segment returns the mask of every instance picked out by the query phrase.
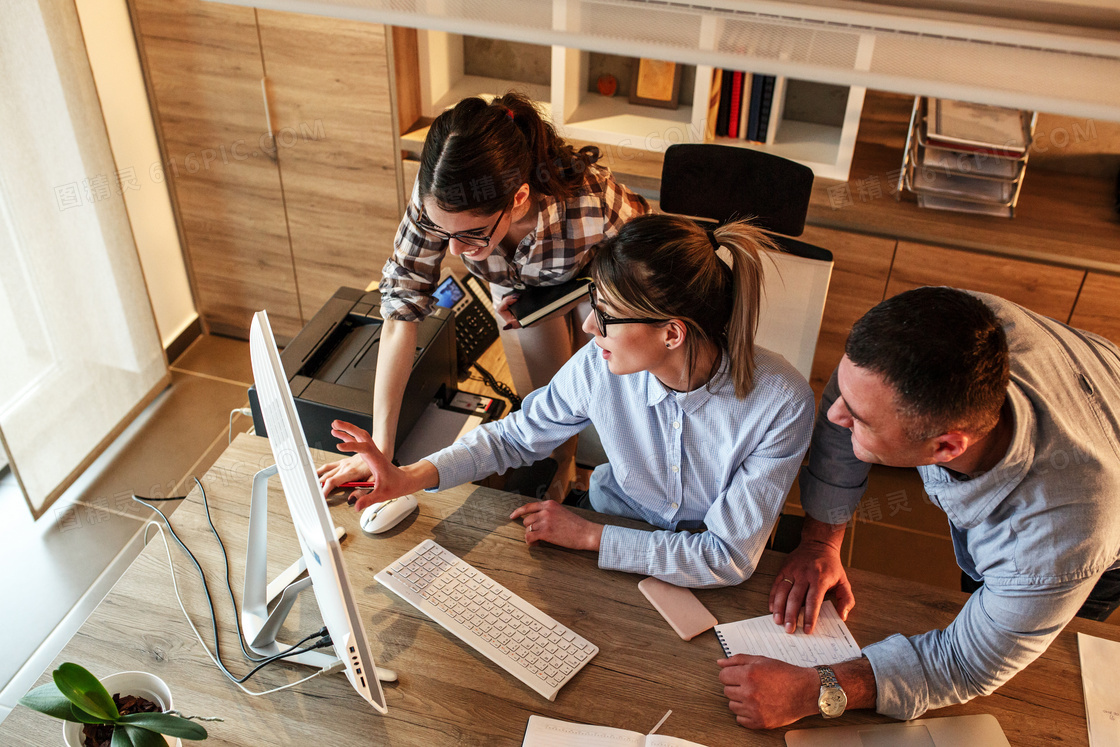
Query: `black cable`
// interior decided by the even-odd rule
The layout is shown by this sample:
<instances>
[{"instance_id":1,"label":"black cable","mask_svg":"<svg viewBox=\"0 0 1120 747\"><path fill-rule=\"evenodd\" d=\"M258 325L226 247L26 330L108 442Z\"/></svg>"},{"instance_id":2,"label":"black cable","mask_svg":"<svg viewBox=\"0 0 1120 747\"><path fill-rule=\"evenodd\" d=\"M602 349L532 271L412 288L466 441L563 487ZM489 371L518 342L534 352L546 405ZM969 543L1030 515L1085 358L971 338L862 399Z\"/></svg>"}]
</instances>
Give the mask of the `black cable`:
<instances>
[{"instance_id":1,"label":"black cable","mask_svg":"<svg viewBox=\"0 0 1120 747\"><path fill-rule=\"evenodd\" d=\"M472 366L479 371L487 385L497 393L510 401L511 405L511 412L519 410L521 406L522 400L509 386L504 383L499 381L479 363L475 362Z\"/></svg>"},{"instance_id":2,"label":"black cable","mask_svg":"<svg viewBox=\"0 0 1120 747\"><path fill-rule=\"evenodd\" d=\"M220 642L216 621L216 613L211 594L202 569L192 551L188 548L175 531L168 517L159 508L146 501L158 502L181 499L176 497L147 499L137 495L132 496L133 500L153 510L162 517L169 532L191 560L200 577L210 612L215 649L215 658L221 671L230 679L236 682L243 683L264 665L314 649L324 647L323 640L329 641L325 627L305 637L280 653L266 657L251 656L245 649L244 638L229 579L229 570L228 555L210 518L207 496L200 482L194 478L202 494L204 507L212 530L219 542L225 559L227 587L233 603L239 641L246 657L260 664L241 679L234 676L225 665L220 652ZM302 649L297 648L309 640L316 637L323 639L309 647Z\"/></svg>"}]
</instances>

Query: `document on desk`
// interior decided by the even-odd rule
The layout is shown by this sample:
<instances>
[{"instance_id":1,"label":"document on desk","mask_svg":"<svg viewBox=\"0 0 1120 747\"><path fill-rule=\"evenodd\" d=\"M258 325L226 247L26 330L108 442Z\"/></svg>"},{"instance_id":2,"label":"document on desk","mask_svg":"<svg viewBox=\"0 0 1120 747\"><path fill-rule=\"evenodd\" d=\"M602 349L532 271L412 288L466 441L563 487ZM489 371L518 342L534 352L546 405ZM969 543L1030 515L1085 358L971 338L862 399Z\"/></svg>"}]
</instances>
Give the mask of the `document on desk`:
<instances>
[{"instance_id":1,"label":"document on desk","mask_svg":"<svg viewBox=\"0 0 1120 747\"><path fill-rule=\"evenodd\" d=\"M1078 642L1089 742L1092 747L1120 744L1120 691L1116 687L1116 672L1120 670L1120 643L1078 632Z\"/></svg>"},{"instance_id":2,"label":"document on desk","mask_svg":"<svg viewBox=\"0 0 1120 747\"><path fill-rule=\"evenodd\" d=\"M704 745L679 738L655 734L650 736L623 729L562 721L532 714L529 719L522 745L528 747L704 747Z\"/></svg>"},{"instance_id":3,"label":"document on desk","mask_svg":"<svg viewBox=\"0 0 1120 747\"><path fill-rule=\"evenodd\" d=\"M741 653L769 657L794 665L806 667L821 664L829 664L859 658L861 650L829 599L822 604L815 631L810 635L805 634L800 619L795 633L786 633L783 627L774 623L772 615L768 614L755 618L715 626L715 630L728 657Z\"/></svg>"}]
</instances>

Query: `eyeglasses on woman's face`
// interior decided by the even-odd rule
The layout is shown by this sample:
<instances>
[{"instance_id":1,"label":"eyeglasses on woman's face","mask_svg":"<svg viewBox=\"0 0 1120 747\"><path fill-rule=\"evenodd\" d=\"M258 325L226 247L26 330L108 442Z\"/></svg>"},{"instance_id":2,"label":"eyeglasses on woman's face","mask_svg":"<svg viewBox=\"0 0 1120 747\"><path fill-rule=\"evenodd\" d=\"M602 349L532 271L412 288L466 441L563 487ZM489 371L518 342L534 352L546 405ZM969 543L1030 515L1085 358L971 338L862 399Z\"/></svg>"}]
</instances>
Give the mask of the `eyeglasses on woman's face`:
<instances>
[{"instance_id":1,"label":"eyeglasses on woman's face","mask_svg":"<svg viewBox=\"0 0 1120 747\"><path fill-rule=\"evenodd\" d=\"M509 203L504 207L489 232L485 235L481 235L481 230L456 233L449 232L435 225L425 214L422 202L421 204L418 218L414 218L406 211L409 221L420 231L447 241L454 240L464 245L479 248L488 247L497 228L500 224L509 208Z\"/></svg>"},{"instance_id":2,"label":"eyeglasses on woman's face","mask_svg":"<svg viewBox=\"0 0 1120 747\"><path fill-rule=\"evenodd\" d=\"M592 282L588 288L589 299L596 322L597 328L601 336L606 337L608 325L623 324L660 324L669 320L657 318L622 318L614 317L602 311L597 302L596 287Z\"/></svg>"}]
</instances>

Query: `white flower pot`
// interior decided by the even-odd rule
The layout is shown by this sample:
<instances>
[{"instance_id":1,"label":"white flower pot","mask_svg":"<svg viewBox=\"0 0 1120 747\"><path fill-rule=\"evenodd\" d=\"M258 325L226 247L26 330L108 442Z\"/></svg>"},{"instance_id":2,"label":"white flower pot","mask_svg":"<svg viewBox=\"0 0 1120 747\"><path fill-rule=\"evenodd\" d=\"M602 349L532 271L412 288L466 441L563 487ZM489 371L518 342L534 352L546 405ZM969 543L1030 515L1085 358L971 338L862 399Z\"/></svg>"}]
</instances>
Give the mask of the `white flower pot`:
<instances>
[{"instance_id":1,"label":"white flower pot","mask_svg":"<svg viewBox=\"0 0 1120 747\"><path fill-rule=\"evenodd\" d=\"M135 671L116 673L100 679L110 696L114 694L129 695L145 698L154 702L165 712L173 708L171 692L164 681L151 673ZM65 722L63 726L63 735L65 747L82 747L82 736L83 724L72 722ZM164 736L170 747L181 747L181 739Z\"/></svg>"}]
</instances>

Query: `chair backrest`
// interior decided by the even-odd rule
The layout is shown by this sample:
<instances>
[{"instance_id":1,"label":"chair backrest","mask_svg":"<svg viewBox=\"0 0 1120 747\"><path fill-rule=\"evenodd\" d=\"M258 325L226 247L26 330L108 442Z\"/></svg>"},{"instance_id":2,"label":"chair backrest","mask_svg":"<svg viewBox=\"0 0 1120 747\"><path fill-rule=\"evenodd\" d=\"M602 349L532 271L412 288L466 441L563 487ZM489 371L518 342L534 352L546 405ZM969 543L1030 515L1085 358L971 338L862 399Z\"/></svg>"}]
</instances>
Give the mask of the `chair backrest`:
<instances>
[{"instance_id":1,"label":"chair backrest","mask_svg":"<svg viewBox=\"0 0 1120 747\"><path fill-rule=\"evenodd\" d=\"M780 236L773 236L785 252L764 254L765 268L759 322L756 338L757 345L781 354L808 380L810 376L833 266L832 254L820 248Z\"/></svg>"},{"instance_id":2,"label":"chair backrest","mask_svg":"<svg viewBox=\"0 0 1120 747\"><path fill-rule=\"evenodd\" d=\"M756 224L768 231L797 237L803 230L813 183L813 173L810 168L788 159L765 152L742 147L708 144L674 144L666 150L662 169L660 193L660 209L665 212L713 220L719 224L738 217L753 217Z\"/></svg>"}]
</instances>

